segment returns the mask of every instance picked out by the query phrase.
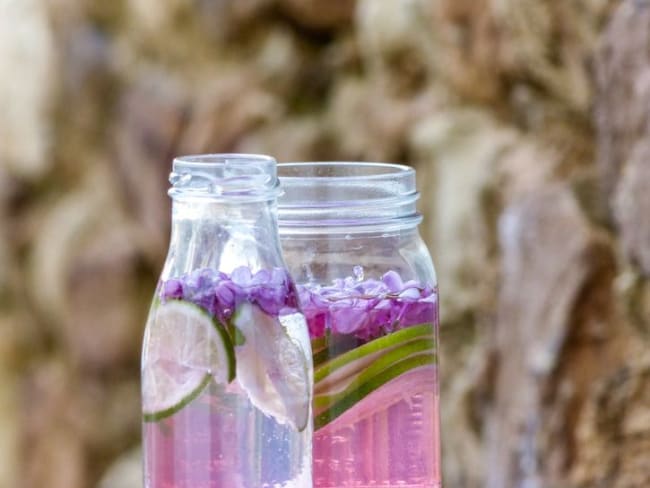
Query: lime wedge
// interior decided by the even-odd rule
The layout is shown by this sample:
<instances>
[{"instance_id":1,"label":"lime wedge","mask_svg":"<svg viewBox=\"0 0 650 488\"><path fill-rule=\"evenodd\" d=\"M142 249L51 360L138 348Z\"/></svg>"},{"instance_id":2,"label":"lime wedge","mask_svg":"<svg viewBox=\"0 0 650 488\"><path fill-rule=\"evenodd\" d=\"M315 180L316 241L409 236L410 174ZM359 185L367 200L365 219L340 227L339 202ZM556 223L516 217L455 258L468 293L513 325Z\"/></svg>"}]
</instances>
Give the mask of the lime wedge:
<instances>
[{"instance_id":1,"label":"lime wedge","mask_svg":"<svg viewBox=\"0 0 650 488\"><path fill-rule=\"evenodd\" d=\"M311 342L312 348L314 369L316 369L321 365L344 353L355 349L364 344L364 341L352 335L336 334L332 334L322 338L316 339Z\"/></svg>"},{"instance_id":2,"label":"lime wedge","mask_svg":"<svg viewBox=\"0 0 650 488\"><path fill-rule=\"evenodd\" d=\"M349 364L367 356L371 357L376 354L387 351L399 345L403 344L420 337L429 336L433 334L433 328L431 324L423 324L402 329L359 346L333 357L327 361L321 362L314 372L314 381L317 383L329 377L342 368Z\"/></svg>"},{"instance_id":3,"label":"lime wedge","mask_svg":"<svg viewBox=\"0 0 650 488\"><path fill-rule=\"evenodd\" d=\"M317 430L322 428L343 414L364 398L377 390L392 380L416 368L435 364L435 356L430 354L418 354L406 358L393 364L390 368L384 370L380 373L366 379L361 380L348 390L331 402L329 407L317 414L314 419L314 429Z\"/></svg>"},{"instance_id":4,"label":"lime wedge","mask_svg":"<svg viewBox=\"0 0 650 488\"><path fill-rule=\"evenodd\" d=\"M377 356L366 356L348 364L349 373L336 381L331 377L316 383L315 388L315 404L316 408L333 403L341 397L354 391L358 385L366 382L370 379L394 368L395 364L415 354L428 353L434 361L436 357L434 353L434 339L424 338L409 342ZM371 362L366 360L366 358L372 358Z\"/></svg>"},{"instance_id":5,"label":"lime wedge","mask_svg":"<svg viewBox=\"0 0 650 488\"><path fill-rule=\"evenodd\" d=\"M308 424L310 413L311 391L307 353L300 344L289 335L286 328L277 317L268 315L255 305L247 303L240 306L233 317L232 324L241 338L235 347L236 363L236 376L239 383L248 395L251 403L265 414L273 417L280 423L288 423L301 432Z\"/></svg>"},{"instance_id":6,"label":"lime wedge","mask_svg":"<svg viewBox=\"0 0 650 488\"><path fill-rule=\"evenodd\" d=\"M177 300L173 300L154 308L147 328L142 363L143 416L146 421L156 421L176 413L200 394L212 379L219 383L225 384L233 379L235 370L233 348L225 329L200 307L188 302Z\"/></svg>"},{"instance_id":7,"label":"lime wedge","mask_svg":"<svg viewBox=\"0 0 650 488\"><path fill-rule=\"evenodd\" d=\"M350 350L338 354L320 363L314 373L314 425L316 429L321 428L340 416L367 396L373 393L392 380L421 366L436 364L436 344L432 324L421 324L396 331Z\"/></svg>"}]
</instances>

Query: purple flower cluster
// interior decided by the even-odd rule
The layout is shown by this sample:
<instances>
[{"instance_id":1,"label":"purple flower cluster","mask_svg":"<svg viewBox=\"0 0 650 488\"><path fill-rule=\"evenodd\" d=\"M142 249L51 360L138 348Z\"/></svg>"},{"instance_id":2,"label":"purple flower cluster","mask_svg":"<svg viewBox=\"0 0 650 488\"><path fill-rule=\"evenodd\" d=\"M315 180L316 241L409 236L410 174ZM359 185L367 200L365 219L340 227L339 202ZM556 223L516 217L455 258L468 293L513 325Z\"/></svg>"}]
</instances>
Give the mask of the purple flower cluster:
<instances>
[{"instance_id":1,"label":"purple flower cluster","mask_svg":"<svg viewBox=\"0 0 650 488\"><path fill-rule=\"evenodd\" d=\"M203 308L223 323L226 323L240 304L246 302L257 304L267 314L276 316L295 312L298 307L297 297L291 277L285 269L277 268L270 270L261 270L253 274L248 267L237 267L230 275L210 268L199 269L176 278L169 279L161 283L159 295L162 302L172 299L181 299L189 301Z\"/></svg>"},{"instance_id":2,"label":"purple flower cluster","mask_svg":"<svg viewBox=\"0 0 650 488\"><path fill-rule=\"evenodd\" d=\"M331 286L309 285L299 285L300 302L308 323L311 339L321 337L328 331L334 334L351 334L363 340L369 340L408 326L425 323L431 323L437 321L437 294L435 289L430 286L424 286L415 281L404 282L396 271L388 271L380 280L370 279L360 281L352 277L334 280Z\"/></svg>"}]
</instances>

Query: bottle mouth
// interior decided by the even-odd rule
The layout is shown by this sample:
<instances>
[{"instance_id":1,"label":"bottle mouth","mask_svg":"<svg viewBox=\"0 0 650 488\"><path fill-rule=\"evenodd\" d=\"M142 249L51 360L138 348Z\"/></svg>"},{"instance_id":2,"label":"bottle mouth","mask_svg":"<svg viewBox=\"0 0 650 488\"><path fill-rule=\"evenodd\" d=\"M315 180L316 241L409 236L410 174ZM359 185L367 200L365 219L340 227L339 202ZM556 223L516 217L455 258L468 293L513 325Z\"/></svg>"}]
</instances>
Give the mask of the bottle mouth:
<instances>
[{"instance_id":1,"label":"bottle mouth","mask_svg":"<svg viewBox=\"0 0 650 488\"><path fill-rule=\"evenodd\" d=\"M239 201L246 200L274 200L282 193L277 175L277 162L273 157L255 154L205 154L176 157L173 162L173 168L168 179L172 186L167 193L174 199L210 199L217 200L234 199Z\"/></svg>"},{"instance_id":2,"label":"bottle mouth","mask_svg":"<svg viewBox=\"0 0 650 488\"><path fill-rule=\"evenodd\" d=\"M352 227L362 227L366 230L379 228L383 229L416 226L422 219L415 206L420 194L416 191L415 170L407 166L397 164L362 162L311 162L307 163L283 163L278 165L278 174L285 194L279 199L279 221L281 233L316 232L327 226L329 232L347 232Z\"/></svg>"}]
</instances>

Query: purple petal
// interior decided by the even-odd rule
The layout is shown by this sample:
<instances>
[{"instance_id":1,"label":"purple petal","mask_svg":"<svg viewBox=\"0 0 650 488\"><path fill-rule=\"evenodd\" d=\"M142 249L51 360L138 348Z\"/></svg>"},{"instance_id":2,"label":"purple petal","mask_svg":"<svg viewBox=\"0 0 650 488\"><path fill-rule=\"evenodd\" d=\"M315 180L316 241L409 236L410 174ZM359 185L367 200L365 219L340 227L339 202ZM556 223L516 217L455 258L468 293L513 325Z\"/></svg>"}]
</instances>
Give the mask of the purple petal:
<instances>
[{"instance_id":1,"label":"purple petal","mask_svg":"<svg viewBox=\"0 0 650 488\"><path fill-rule=\"evenodd\" d=\"M271 278L269 284L277 285L281 285L285 284L289 281L289 277L287 271L283 269L279 268L274 268L271 273Z\"/></svg>"},{"instance_id":2,"label":"purple petal","mask_svg":"<svg viewBox=\"0 0 650 488\"><path fill-rule=\"evenodd\" d=\"M179 299L183 297L183 286L181 281L176 279L170 279L165 282L162 287L161 297L164 299Z\"/></svg>"},{"instance_id":3,"label":"purple petal","mask_svg":"<svg viewBox=\"0 0 650 488\"><path fill-rule=\"evenodd\" d=\"M231 280L236 284L240 286L245 287L250 285L252 280L252 276L251 272L249 268L245 266L242 266L235 269L231 274Z\"/></svg>"},{"instance_id":4,"label":"purple petal","mask_svg":"<svg viewBox=\"0 0 650 488\"><path fill-rule=\"evenodd\" d=\"M251 284L256 285L262 284L266 284L271 282L271 274L268 270L264 269L263 269L259 271L252 277Z\"/></svg>"},{"instance_id":5,"label":"purple petal","mask_svg":"<svg viewBox=\"0 0 650 488\"><path fill-rule=\"evenodd\" d=\"M382 280L391 292L396 293L402 290L403 286L402 280L398 273L391 270L386 273L382 276Z\"/></svg>"},{"instance_id":6,"label":"purple petal","mask_svg":"<svg viewBox=\"0 0 650 488\"><path fill-rule=\"evenodd\" d=\"M399 294L399 298L403 300L413 301L419 299L420 297L420 293L419 289L415 288L409 288L404 290Z\"/></svg>"}]
</instances>

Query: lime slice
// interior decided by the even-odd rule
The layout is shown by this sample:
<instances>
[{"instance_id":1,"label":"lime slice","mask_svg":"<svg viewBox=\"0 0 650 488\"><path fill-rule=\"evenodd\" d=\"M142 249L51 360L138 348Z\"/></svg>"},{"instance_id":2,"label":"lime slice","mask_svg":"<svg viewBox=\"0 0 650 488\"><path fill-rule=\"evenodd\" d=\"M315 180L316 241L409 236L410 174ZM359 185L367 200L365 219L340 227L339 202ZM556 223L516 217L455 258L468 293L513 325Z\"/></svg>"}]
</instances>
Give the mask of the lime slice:
<instances>
[{"instance_id":1,"label":"lime slice","mask_svg":"<svg viewBox=\"0 0 650 488\"><path fill-rule=\"evenodd\" d=\"M435 364L436 360L434 330L431 324L423 324L399 330L355 348L339 354L323 362L314 371L314 402L315 416L314 424L316 429L321 428L340 416L363 399L397 377L421 366Z\"/></svg>"},{"instance_id":2,"label":"lime slice","mask_svg":"<svg viewBox=\"0 0 650 488\"><path fill-rule=\"evenodd\" d=\"M145 373L143 380L143 390L152 392L152 388L159 392L168 391L163 401L159 401L155 398L151 398L151 395L143 394L143 419L147 422L155 422L169 417L178 412L200 395L207 386L211 380L211 375L205 374L201 377L195 372L184 375L180 382L178 376L172 379L170 375L163 374L163 379L153 379Z\"/></svg>"},{"instance_id":3,"label":"lime slice","mask_svg":"<svg viewBox=\"0 0 650 488\"><path fill-rule=\"evenodd\" d=\"M379 353L387 351L399 345L403 344L420 337L428 336L433 334L433 328L431 324L423 324L402 329L374 340L350 350L348 350L324 362L320 362L319 366L315 368L314 375L314 381L317 383L331 376L350 363L365 357L373 358Z\"/></svg>"},{"instance_id":4,"label":"lime slice","mask_svg":"<svg viewBox=\"0 0 650 488\"><path fill-rule=\"evenodd\" d=\"M252 404L264 413L275 418L280 423L288 423L301 432L307 426L310 414L311 391L307 353L300 344L289 335L286 328L277 317L268 315L255 305L247 303L239 307L232 320L232 324L239 338L235 347L236 361L236 377L242 388L246 391Z\"/></svg>"},{"instance_id":5,"label":"lime slice","mask_svg":"<svg viewBox=\"0 0 650 488\"><path fill-rule=\"evenodd\" d=\"M203 309L191 303L178 300L173 300L154 308L147 329L142 363L143 393L143 418L148 421L160 420L177 412L200 394L212 378L219 383L225 384L233 379L235 370L233 348L226 331Z\"/></svg>"},{"instance_id":6,"label":"lime slice","mask_svg":"<svg viewBox=\"0 0 650 488\"><path fill-rule=\"evenodd\" d=\"M354 392L358 385L366 382L372 378L393 369L395 364L411 356L418 354L429 354L434 361L436 357L434 353L434 339L423 338L409 342L377 356L366 356L348 364L349 374L336 381L331 377L316 383L315 388L316 395L314 404L317 408L339 400L343 396ZM367 357L373 357L372 361L367 361Z\"/></svg>"},{"instance_id":7,"label":"lime slice","mask_svg":"<svg viewBox=\"0 0 650 488\"><path fill-rule=\"evenodd\" d=\"M340 355L357 348L364 344L363 340L348 334L331 334L322 338L311 340L314 369Z\"/></svg>"},{"instance_id":8,"label":"lime slice","mask_svg":"<svg viewBox=\"0 0 650 488\"><path fill-rule=\"evenodd\" d=\"M390 368L384 370L380 373L370 377L361 379L341 395L336 398L333 402L329 403L329 407L317 414L314 419L314 429L317 430L322 428L343 414L350 409L364 398L398 377L410 371L423 366L435 365L435 355L429 354L418 354L406 358L393 364Z\"/></svg>"}]
</instances>

